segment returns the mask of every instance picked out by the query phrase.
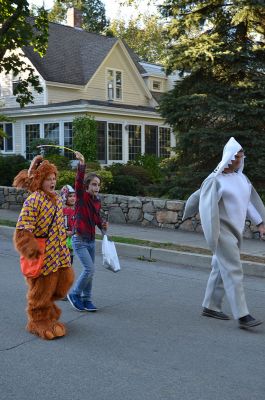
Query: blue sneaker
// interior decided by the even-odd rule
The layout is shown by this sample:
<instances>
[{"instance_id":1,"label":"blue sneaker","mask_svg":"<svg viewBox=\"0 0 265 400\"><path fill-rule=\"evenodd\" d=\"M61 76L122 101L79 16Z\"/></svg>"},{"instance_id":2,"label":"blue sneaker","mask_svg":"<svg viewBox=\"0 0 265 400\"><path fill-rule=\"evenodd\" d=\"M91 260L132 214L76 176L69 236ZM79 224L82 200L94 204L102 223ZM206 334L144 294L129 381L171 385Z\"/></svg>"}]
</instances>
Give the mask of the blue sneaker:
<instances>
[{"instance_id":1,"label":"blue sneaker","mask_svg":"<svg viewBox=\"0 0 265 400\"><path fill-rule=\"evenodd\" d=\"M83 303L80 298L79 296L72 294L68 294L67 297L70 303L73 307L74 308L79 311L84 311L86 310Z\"/></svg>"},{"instance_id":2,"label":"blue sneaker","mask_svg":"<svg viewBox=\"0 0 265 400\"><path fill-rule=\"evenodd\" d=\"M84 303L83 304L86 311L95 312L99 309L91 302L93 301L84 301Z\"/></svg>"}]
</instances>

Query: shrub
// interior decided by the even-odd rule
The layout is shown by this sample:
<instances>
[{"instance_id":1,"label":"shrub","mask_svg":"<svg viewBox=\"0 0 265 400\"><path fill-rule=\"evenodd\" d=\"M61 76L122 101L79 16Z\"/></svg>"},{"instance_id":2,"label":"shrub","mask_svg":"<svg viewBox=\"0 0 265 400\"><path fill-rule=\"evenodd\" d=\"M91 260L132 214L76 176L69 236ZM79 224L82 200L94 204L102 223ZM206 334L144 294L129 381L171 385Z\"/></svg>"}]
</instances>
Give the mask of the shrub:
<instances>
[{"instance_id":1,"label":"shrub","mask_svg":"<svg viewBox=\"0 0 265 400\"><path fill-rule=\"evenodd\" d=\"M62 155L58 154L51 154L44 157L52 163L56 165L59 171L70 169L71 169L71 167L70 160L66 157Z\"/></svg>"},{"instance_id":2,"label":"shrub","mask_svg":"<svg viewBox=\"0 0 265 400\"><path fill-rule=\"evenodd\" d=\"M29 168L29 162L21 155L12 155L4 156L0 155L0 185L5 186L12 186L13 181L14 177L18 174L19 171Z\"/></svg>"},{"instance_id":3,"label":"shrub","mask_svg":"<svg viewBox=\"0 0 265 400\"><path fill-rule=\"evenodd\" d=\"M96 174L100 176L101 180L101 187L100 191L104 193L109 193L110 189L111 191L111 186L113 182L113 177L111 172L103 169L96 171Z\"/></svg>"},{"instance_id":4,"label":"shrub","mask_svg":"<svg viewBox=\"0 0 265 400\"><path fill-rule=\"evenodd\" d=\"M152 178L152 181L157 181L161 179L162 175L161 171L160 166L161 159L154 155L149 154L139 155L141 154L137 155L135 160L129 162L128 164L129 164L141 167L145 169L149 174Z\"/></svg>"},{"instance_id":5,"label":"shrub","mask_svg":"<svg viewBox=\"0 0 265 400\"><path fill-rule=\"evenodd\" d=\"M101 170L101 166L99 162L95 161L91 162L93 161L87 162L86 163L86 172L92 172Z\"/></svg>"},{"instance_id":6,"label":"shrub","mask_svg":"<svg viewBox=\"0 0 265 400\"><path fill-rule=\"evenodd\" d=\"M113 177L113 182L110 188L110 192L116 194L127 195L136 196L142 193L143 188L142 188L138 179L132 176L118 175Z\"/></svg>"},{"instance_id":7,"label":"shrub","mask_svg":"<svg viewBox=\"0 0 265 400\"><path fill-rule=\"evenodd\" d=\"M142 167L140 166L129 164L118 164L118 163L106 168L112 172L113 176L121 176L121 175L134 177L135 178L142 184L140 185L147 185L151 183L152 182L152 178L149 172Z\"/></svg>"},{"instance_id":8,"label":"shrub","mask_svg":"<svg viewBox=\"0 0 265 400\"><path fill-rule=\"evenodd\" d=\"M74 149L80 152L84 155L86 161L97 161L97 122L92 117L86 116L80 117L74 118L73 123L73 141Z\"/></svg>"},{"instance_id":9,"label":"shrub","mask_svg":"<svg viewBox=\"0 0 265 400\"><path fill-rule=\"evenodd\" d=\"M33 139L30 143L29 148L29 152L33 154L33 156L35 156L41 153L41 149L36 146L42 145L56 145L56 143L55 142L49 139L39 138L37 139ZM59 155L61 151L61 149L57 147L43 147L44 152L44 156L45 158L49 155L55 154Z\"/></svg>"},{"instance_id":10,"label":"shrub","mask_svg":"<svg viewBox=\"0 0 265 400\"><path fill-rule=\"evenodd\" d=\"M68 184L74 187L75 183L75 181L76 171L72 170L63 170L59 172L59 175L57 181L57 188L58 190L62 188L64 185Z\"/></svg>"}]
</instances>

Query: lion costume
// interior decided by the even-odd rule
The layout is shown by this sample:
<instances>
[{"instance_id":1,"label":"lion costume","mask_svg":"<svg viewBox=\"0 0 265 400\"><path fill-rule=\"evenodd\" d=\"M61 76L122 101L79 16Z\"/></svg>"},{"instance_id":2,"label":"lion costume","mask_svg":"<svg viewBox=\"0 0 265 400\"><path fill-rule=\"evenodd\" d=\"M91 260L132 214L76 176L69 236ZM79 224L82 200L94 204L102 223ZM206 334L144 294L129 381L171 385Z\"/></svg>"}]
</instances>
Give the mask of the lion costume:
<instances>
[{"instance_id":1,"label":"lion costume","mask_svg":"<svg viewBox=\"0 0 265 400\"><path fill-rule=\"evenodd\" d=\"M44 191L42 187L44 181L49 175L54 174L56 178L58 173L56 166L45 160L40 156L36 156L32 162L29 170L23 170L15 177L13 187L26 189L31 193L24 203L18 219L14 236L14 244L17 251L23 256L28 259L35 260L41 255L36 237L40 237L48 234L45 247L44 260L40 275L36 278L25 278L28 285L27 306L28 323L26 329L31 333L48 340L63 336L67 333L64 325L58 321L61 314L61 310L54 302L65 297L74 280L74 274L71 266L69 250L66 245L66 235L63 216L62 203L61 197L54 192Z\"/></svg>"}]
</instances>

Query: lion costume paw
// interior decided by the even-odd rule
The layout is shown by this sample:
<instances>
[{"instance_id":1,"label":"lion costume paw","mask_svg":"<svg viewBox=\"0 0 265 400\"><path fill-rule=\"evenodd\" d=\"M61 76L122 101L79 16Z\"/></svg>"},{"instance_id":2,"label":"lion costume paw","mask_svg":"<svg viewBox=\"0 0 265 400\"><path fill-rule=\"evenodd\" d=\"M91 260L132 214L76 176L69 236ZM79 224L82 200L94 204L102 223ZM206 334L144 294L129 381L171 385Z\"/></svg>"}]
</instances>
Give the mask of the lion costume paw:
<instances>
[{"instance_id":1,"label":"lion costume paw","mask_svg":"<svg viewBox=\"0 0 265 400\"><path fill-rule=\"evenodd\" d=\"M27 326L27 330L31 333L36 335L40 337L45 340L51 340L57 338L62 337L66 335L66 330L65 326L61 323L56 321L30 321Z\"/></svg>"},{"instance_id":2,"label":"lion costume paw","mask_svg":"<svg viewBox=\"0 0 265 400\"><path fill-rule=\"evenodd\" d=\"M13 239L16 250L23 256L26 258L31 259L36 259L40 257L41 253L39 248L38 243L34 236L32 232L22 229L16 229Z\"/></svg>"}]
</instances>

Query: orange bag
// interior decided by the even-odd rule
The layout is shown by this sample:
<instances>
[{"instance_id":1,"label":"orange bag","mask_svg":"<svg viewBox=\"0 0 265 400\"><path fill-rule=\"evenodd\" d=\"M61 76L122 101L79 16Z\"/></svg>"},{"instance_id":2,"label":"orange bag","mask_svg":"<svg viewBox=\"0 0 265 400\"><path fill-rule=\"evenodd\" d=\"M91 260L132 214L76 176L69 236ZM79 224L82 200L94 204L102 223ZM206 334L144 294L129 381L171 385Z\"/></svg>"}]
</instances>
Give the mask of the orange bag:
<instances>
[{"instance_id":1,"label":"orange bag","mask_svg":"<svg viewBox=\"0 0 265 400\"><path fill-rule=\"evenodd\" d=\"M20 257L20 262L22 274L26 277L31 278L37 278L40 274L41 270L43 266L44 257L46 242L46 238L36 238L37 242L38 240L38 245L41 252L41 256L37 259L28 259L23 256Z\"/></svg>"}]
</instances>

